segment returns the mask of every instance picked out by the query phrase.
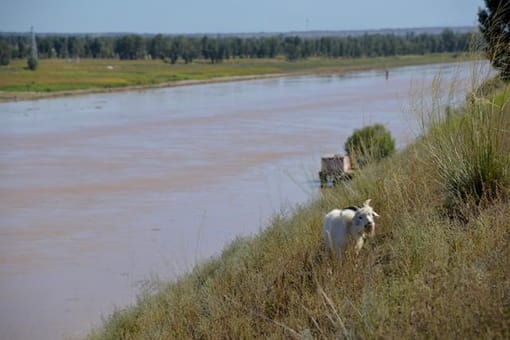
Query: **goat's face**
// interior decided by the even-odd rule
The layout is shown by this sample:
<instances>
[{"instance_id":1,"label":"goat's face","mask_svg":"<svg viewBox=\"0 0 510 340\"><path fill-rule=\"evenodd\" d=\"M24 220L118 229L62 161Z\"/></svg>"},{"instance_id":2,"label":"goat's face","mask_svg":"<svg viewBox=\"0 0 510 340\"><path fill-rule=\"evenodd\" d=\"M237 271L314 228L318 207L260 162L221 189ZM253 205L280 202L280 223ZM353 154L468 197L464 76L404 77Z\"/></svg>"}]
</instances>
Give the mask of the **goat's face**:
<instances>
[{"instance_id":1,"label":"goat's face","mask_svg":"<svg viewBox=\"0 0 510 340\"><path fill-rule=\"evenodd\" d=\"M379 216L373 209L370 205L370 199L364 202L363 207L358 209L355 214L352 221L353 226L355 227L357 231L363 233L369 237L374 237L375 233L375 223L374 218Z\"/></svg>"}]
</instances>

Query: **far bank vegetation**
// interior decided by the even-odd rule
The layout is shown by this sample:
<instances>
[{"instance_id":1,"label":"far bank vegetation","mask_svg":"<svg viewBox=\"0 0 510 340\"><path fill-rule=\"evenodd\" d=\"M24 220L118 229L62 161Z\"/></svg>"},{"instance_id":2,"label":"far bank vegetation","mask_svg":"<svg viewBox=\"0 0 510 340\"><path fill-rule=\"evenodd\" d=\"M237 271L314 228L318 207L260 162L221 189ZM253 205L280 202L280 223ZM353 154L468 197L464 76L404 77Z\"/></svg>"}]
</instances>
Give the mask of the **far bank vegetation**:
<instances>
[{"instance_id":1,"label":"far bank vegetation","mask_svg":"<svg viewBox=\"0 0 510 340\"><path fill-rule=\"evenodd\" d=\"M53 35L49 34L37 35L37 50L41 59L54 58L74 59L79 58L122 59L132 60L139 59L161 59L173 64L179 61L190 63L197 59L203 59L215 63L234 58L274 58L280 56L292 61L312 57L345 58L376 57L384 57L402 55L419 55L435 53L453 53L464 52L468 49L473 33L456 32L450 29L446 29L439 33L414 33L410 31L404 34L382 33L341 36L330 34L306 36L295 34L280 34L257 36L240 36L230 35L226 36L208 35L199 36L189 35L139 35L135 34L123 35L67 35L63 34ZM0 33L0 55L5 56L3 60L27 59L30 53L30 35Z\"/></svg>"}]
</instances>

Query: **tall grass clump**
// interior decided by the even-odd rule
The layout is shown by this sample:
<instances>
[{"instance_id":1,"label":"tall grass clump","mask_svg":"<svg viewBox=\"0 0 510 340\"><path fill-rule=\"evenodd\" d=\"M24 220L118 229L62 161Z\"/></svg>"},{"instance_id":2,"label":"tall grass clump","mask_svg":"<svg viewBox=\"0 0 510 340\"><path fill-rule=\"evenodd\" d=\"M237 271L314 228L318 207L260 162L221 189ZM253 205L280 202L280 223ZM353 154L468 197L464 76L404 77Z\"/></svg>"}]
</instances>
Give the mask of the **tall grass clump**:
<instances>
[{"instance_id":1,"label":"tall grass clump","mask_svg":"<svg viewBox=\"0 0 510 340\"><path fill-rule=\"evenodd\" d=\"M498 198L508 198L510 163L509 145L510 135L508 92L507 86L502 92L485 94L481 96L480 93L471 95L469 104L457 110L450 110L444 121L432 127L426 143L440 182L444 188L444 204L449 213L465 215L464 208L471 209L488 204Z\"/></svg>"},{"instance_id":2,"label":"tall grass clump","mask_svg":"<svg viewBox=\"0 0 510 340\"><path fill-rule=\"evenodd\" d=\"M220 256L203 263L174 283L161 284L156 293L143 296L136 305L116 312L107 318L103 326L90 334L89 339L283 339L381 339L472 339L477 338L510 339L510 204L509 199L510 111L508 87L496 87L486 93L473 91L464 106L452 106L448 111L440 105L429 106L437 111L424 112L428 125L422 136L404 150L380 161L368 164L351 180L324 191L319 198L290 212L276 215L271 223L256 236L236 240L225 249ZM322 243L323 215L331 209L360 203L372 197L372 205L382 217L377 220L376 237L368 241L357 258L348 250L340 262L326 255Z\"/></svg>"}]
</instances>

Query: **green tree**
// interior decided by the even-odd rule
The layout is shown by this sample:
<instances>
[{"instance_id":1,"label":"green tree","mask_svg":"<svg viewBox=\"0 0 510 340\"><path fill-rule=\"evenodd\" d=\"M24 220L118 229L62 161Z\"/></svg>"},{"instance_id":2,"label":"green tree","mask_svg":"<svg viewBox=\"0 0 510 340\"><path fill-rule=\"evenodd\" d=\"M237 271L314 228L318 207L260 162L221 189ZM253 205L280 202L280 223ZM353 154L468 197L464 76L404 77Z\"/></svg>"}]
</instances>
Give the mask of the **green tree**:
<instances>
[{"instance_id":1,"label":"green tree","mask_svg":"<svg viewBox=\"0 0 510 340\"><path fill-rule=\"evenodd\" d=\"M42 58L46 58L50 57L52 45L51 37L39 37L37 40L37 47L38 55Z\"/></svg>"},{"instance_id":2,"label":"green tree","mask_svg":"<svg viewBox=\"0 0 510 340\"><path fill-rule=\"evenodd\" d=\"M181 56L183 60L184 60L186 64L191 63L194 59L198 57L198 49L196 41L192 39L184 39L183 42L182 50L182 54Z\"/></svg>"},{"instance_id":3,"label":"green tree","mask_svg":"<svg viewBox=\"0 0 510 340\"><path fill-rule=\"evenodd\" d=\"M61 58L66 57L66 38L61 36L59 37L54 37L53 42L53 47L57 56L57 57Z\"/></svg>"},{"instance_id":4,"label":"green tree","mask_svg":"<svg viewBox=\"0 0 510 340\"><path fill-rule=\"evenodd\" d=\"M267 39L266 40L266 44L268 53L266 57L273 58L275 58L279 51L279 39L276 37L271 37Z\"/></svg>"},{"instance_id":5,"label":"green tree","mask_svg":"<svg viewBox=\"0 0 510 340\"><path fill-rule=\"evenodd\" d=\"M72 36L68 38L68 40L67 47L71 57L75 58L78 57L83 57L85 44L84 39L81 37L76 36Z\"/></svg>"},{"instance_id":6,"label":"green tree","mask_svg":"<svg viewBox=\"0 0 510 340\"><path fill-rule=\"evenodd\" d=\"M295 61L299 59L302 55L302 51L301 50L302 46L302 41L300 37L296 36L292 37L286 37L284 40L284 52L287 59L287 60L291 61Z\"/></svg>"},{"instance_id":7,"label":"green tree","mask_svg":"<svg viewBox=\"0 0 510 340\"><path fill-rule=\"evenodd\" d=\"M35 56L31 55L28 59L27 62L27 66L29 70L35 71L38 67L38 60L37 56Z\"/></svg>"},{"instance_id":8,"label":"green tree","mask_svg":"<svg viewBox=\"0 0 510 340\"><path fill-rule=\"evenodd\" d=\"M16 57L21 59L29 56L30 50L30 46L27 40L23 37L18 37L17 40L16 49L18 53Z\"/></svg>"},{"instance_id":9,"label":"green tree","mask_svg":"<svg viewBox=\"0 0 510 340\"><path fill-rule=\"evenodd\" d=\"M119 55L120 59L129 59L133 60L137 59L141 59L145 57L146 50L145 49L145 43L142 37L137 35L127 35L129 36L124 36L117 39L115 43L115 47L114 51Z\"/></svg>"},{"instance_id":10,"label":"green tree","mask_svg":"<svg viewBox=\"0 0 510 340\"><path fill-rule=\"evenodd\" d=\"M182 55L183 47L183 42L182 44L183 38L181 37L177 37L173 39L172 40L168 51L169 53L168 57L169 56L171 63L171 64L175 64L180 56Z\"/></svg>"},{"instance_id":11,"label":"green tree","mask_svg":"<svg viewBox=\"0 0 510 340\"><path fill-rule=\"evenodd\" d=\"M37 43L35 37L32 30L32 36L31 53L27 61L27 65L30 70L34 71L37 69L38 65L38 58Z\"/></svg>"},{"instance_id":12,"label":"green tree","mask_svg":"<svg viewBox=\"0 0 510 340\"><path fill-rule=\"evenodd\" d=\"M390 132L381 124L374 124L376 125L367 126L361 129L357 129L347 140L344 146L346 153L356 162L359 167L362 167L371 161L378 161L395 153L396 148L394 139L392 137Z\"/></svg>"},{"instance_id":13,"label":"green tree","mask_svg":"<svg viewBox=\"0 0 510 340\"><path fill-rule=\"evenodd\" d=\"M4 42L0 42L0 65L7 65L10 63L11 57L11 48L8 44Z\"/></svg>"},{"instance_id":14,"label":"green tree","mask_svg":"<svg viewBox=\"0 0 510 340\"><path fill-rule=\"evenodd\" d=\"M151 54L152 58L156 58L163 59L168 56L169 48L169 42L167 38L165 38L162 34L158 34L152 38L149 44L149 53Z\"/></svg>"},{"instance_id":15,"label":"green tree","mask_svg":"<svg viewBox=\"0 0 510 340\"><path fill-rule=\"evenodd\" d=\"M510 0L485 0L486 9L480 9L478 13L479 26L487 44L486 49L486 53L488 58L494 67L500 70L500 77L505 80L510 80Z\"/></svg>"},{"instance_id":16,"label":"green tree","mask_svg":"<svg viewBox=\"0 0 510 340\"><path fill-rule=\"evenodd\" d=\"M219 41L219 39L210 39L205 35L201 40L202 55L204 59L210 59L212 64L217 63L223 61L225 54L225 47L223 41Z\"/></svg>"},{"instance_id":17,"label":"green tree","mask_svg":"<svg viewBox=\"0 0 510 340\"><path fill-rule=\"evenodd\" d=\"M101 55L102 43L100 39L96 37L97 38L95 38L89 42L89 50L90 56L92 56L94 58L99 58Z\"/></svg>"},{"instance_id":18,"label":"green tree","mask_svg":"<svg viewBox=\"0 0 510 340\"><path fill-rule=\"evenodd\" d=\"M448 52L452 52L455 51L455 35L451 29L446 29L442 31L441 36L443 42L444 50Z\"/></svg>"}]
</instances>

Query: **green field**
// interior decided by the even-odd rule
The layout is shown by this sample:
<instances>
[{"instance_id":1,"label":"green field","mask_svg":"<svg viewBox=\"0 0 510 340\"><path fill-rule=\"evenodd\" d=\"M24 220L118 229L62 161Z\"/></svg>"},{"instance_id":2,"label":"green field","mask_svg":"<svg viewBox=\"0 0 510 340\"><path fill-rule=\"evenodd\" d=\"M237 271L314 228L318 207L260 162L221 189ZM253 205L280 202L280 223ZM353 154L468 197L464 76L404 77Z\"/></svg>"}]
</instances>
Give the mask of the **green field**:
<instances>
[{"instance_id":1,"label":"green field","mask_svg":"<svg viewBox=\"0 0 510 340\"><path fill-rule=\"evenodd\" d=\"M112 60L84 59L70 63L62 59L41 59L37 71L31 71L27 69L25 60L14 60L7 66L0 67L0 100L31 98L81 92L107 91L113 89L137 87L152 87L176 84L180 81L214 81L222 78L235 77L314 73L339 73L360 70L410 65L449 62L466 60L467 56L455 54L437 54L433 55L350 59L313 58L292 62L281 59L231 59L215 65L203 60L197 60L190 64L178 63L174 65L158 60L136 60L132 61Z\"/></svg>"},{"instance_id":2,"label":"green field","mask_svg":"<svg viewBox=\"0 0 510 340\"><path fill-rule=\"evenodd\" d=\"M191 274L184 276L174 283L160 283L156 292L142 296L134 306L116 312L107 318L103 326L89 334L90 339L383 339L510 339L510 84L493 84L470 94L464 108L444 112L437 106L420 107L417 99L417 117L426 123L421 138L397 155L363 169L352 181L324 191L322 197L289 213L276 215L271 223L256 236L238 239L226 248L220 256L196 267ZM340 263L323 253L322 224L324 214L332 208L361 204L366 198L373 198L372 204L381 217L377 220L376 237L368 242L357 258L348 251Z\"/></svg>"}]
</instances>

